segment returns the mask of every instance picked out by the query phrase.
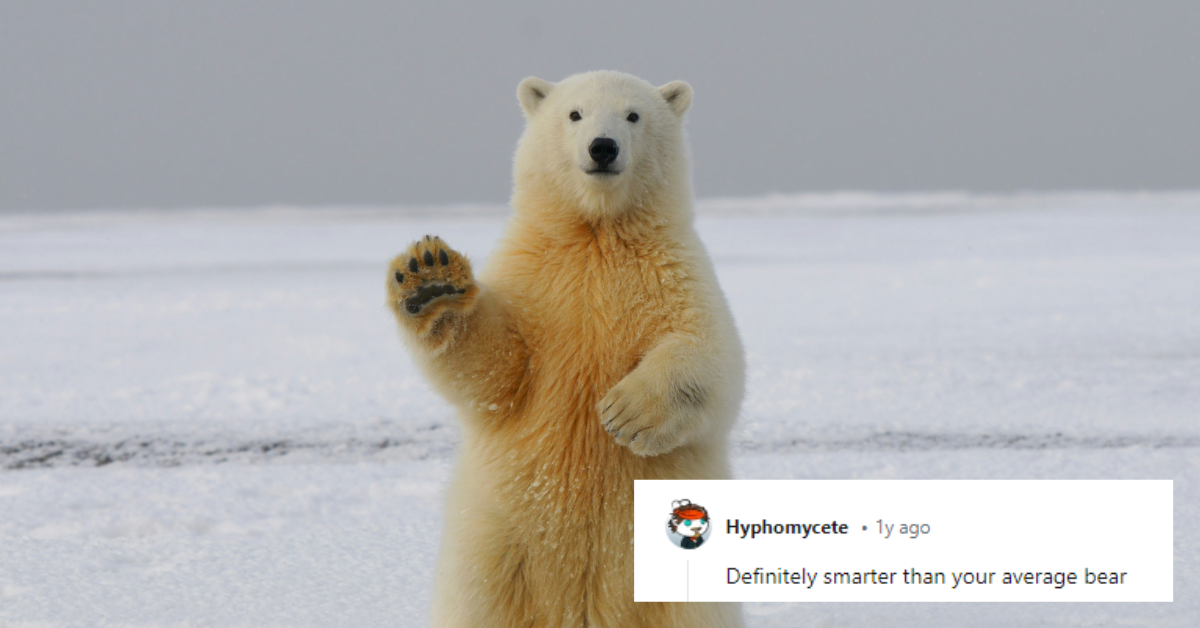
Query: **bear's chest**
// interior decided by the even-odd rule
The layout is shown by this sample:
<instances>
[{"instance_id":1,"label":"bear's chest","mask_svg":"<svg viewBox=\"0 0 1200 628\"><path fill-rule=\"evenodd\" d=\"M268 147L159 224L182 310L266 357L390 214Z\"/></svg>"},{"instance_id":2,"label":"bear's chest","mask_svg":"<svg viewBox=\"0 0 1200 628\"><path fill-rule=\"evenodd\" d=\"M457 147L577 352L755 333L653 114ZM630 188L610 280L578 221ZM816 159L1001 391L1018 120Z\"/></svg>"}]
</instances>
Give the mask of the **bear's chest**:
<instances>
[{"instance_id":1,"label":"bear's chest","mask_svg":"<svg viewBox=\"0 0 1200 628\"><path fill-rule=\"evenodd\" d=\"M687 300L683 283L678 280L678 261L668 251L625 248L605 251L594 246L549 259L523 288L522 319L528 322L527 337L536 360L545 362L559 376L587 377L599 385L609 386L631 369L662 335L668 332Z\"/></svg>"}]
</instances>

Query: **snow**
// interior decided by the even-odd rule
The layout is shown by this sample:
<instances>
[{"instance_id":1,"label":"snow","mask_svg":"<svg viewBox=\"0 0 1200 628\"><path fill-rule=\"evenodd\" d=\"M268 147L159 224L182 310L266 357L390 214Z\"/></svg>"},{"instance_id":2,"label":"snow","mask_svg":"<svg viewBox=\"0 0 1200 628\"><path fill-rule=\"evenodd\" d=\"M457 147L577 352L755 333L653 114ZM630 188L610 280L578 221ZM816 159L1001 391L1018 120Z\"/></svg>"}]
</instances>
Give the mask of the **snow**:
<instances>
[{"instance_id":1,"label":"snow","mask_svg":"<svg viewBox=\"0 0 1200 628\"><path fill-rule=\"evenodd\" d=\"M448 406L431 392L405 354L382 301L386 261L420 234L437 233L475 260L484 260L504 223L503 207L0 212L0 360L0 626L425 626L441 520L440 495L449 473L458 431ZM698 224L735 313L748 353L748 393L734 438L736 474L746 478L1147 478L1175 480L1175 601L1169 604L758 604L745 607L749 625L1192 626L1200 609L1200 193L982 196L945 193L925 195L839 194L700 201Z\"/></svg>"}]
</instances>

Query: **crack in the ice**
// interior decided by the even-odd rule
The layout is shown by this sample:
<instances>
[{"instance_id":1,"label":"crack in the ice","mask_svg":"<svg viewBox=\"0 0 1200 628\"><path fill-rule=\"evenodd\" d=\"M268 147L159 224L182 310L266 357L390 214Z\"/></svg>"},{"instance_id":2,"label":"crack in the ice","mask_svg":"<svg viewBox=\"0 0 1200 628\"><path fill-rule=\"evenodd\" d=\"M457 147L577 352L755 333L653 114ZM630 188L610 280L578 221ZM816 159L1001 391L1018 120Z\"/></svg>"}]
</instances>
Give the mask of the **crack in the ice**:
<instances>
[{"instance_id":1,"label":"crack in the ice","mask_svg":"<svg viewBox=\"0 0 1200 628\"><path fill-rule=\"evenodd\" d=\"M454 444L423 441L411 438L384 437L377 439L350 439L324 442L286 439L237 442L228 440L188 441L165 438L142 438L105 442L59 439L48 440L28 439L12 442L0 441L0 468L11 470L58 467L101 466L117 463L125 463L141 466L180 466L192 464L216 464L228 462L267 462L298 453L307 453L319 459L355 461L388 452L388 459L421 460L446 456Z\"/></svg>"},{"instance_id":2,"label":"crack in the ice","mask_svg":"<svg viewBox=\"0 0 1200 628\"><path fill-rule=\"evenodd\" d=\"M1026 450L1059 450L1144 448L1149 449L1178 448L1200 448L1200 436L1143 436L1121 435L1097 436L1074 436L1061 433L1031 434L989 434L898 432L888 431L855 438L837 439L798 438L764 442L744 441L735 444L735 453L837 452L850 451L892 451L896 452L981 449Z\"/></svg>"},{"instance_id":3,"label":"crack in the ice","mask_svg":"<svg viewBox=\"0 0 1200 628\"><path fill-rule=\"evenodd\" d=\"M410 461L447 458L452 454L457 442L443 436L431 438L385 436L378 438L358 438L319 440L296 438L254 439L219 438L188 440L166 437L140 437L102 442L61 438L0 441L0 468L11 470L40 468L106 466L114 463L166 467L234 462L261 463L296 458L295 454L307 454L305 460L343 461L350 462L373 459ZM1200 436L1073 436L1061 433L1033 434L986 434L899 432L888 431L847 438L797 438L767 441L742 440L734 443L733 454L738 455L761 453L914 452L982 449L991 450L1063 450L1200 448Z\"/></svg>"}]
</instances>

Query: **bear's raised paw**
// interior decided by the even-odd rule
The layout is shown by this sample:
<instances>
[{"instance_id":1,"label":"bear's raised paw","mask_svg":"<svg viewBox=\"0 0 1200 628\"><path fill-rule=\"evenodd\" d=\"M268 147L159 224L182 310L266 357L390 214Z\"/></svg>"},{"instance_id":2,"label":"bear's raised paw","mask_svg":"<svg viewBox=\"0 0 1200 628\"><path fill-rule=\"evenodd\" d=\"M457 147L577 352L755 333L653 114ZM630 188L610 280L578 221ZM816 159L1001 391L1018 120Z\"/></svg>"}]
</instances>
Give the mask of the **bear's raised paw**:
<instances>
[{"instance_id":1,"label":"bear's raised paw","mask_svg":"<svg viewBox=\"0 0 1200 628\"><path fill-rule=\"evenodd\" d=\"M476 291L470 266L466 258L446 245L440 238L428 235L410 245L405 253L396 257L390 265L388 282L392 308L398 313L413 317L423 317L450 309L464 309Z\"/></svg>"}]
</instances>

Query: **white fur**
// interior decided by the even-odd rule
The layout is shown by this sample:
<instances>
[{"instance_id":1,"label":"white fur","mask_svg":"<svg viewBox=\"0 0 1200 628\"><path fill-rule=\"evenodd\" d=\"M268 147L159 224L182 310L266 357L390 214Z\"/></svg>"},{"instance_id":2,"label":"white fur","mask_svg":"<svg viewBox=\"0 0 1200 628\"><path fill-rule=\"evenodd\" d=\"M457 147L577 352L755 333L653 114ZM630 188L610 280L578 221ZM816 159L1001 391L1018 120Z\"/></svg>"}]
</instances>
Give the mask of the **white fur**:
<instances>
[{"instance_id":1,"label":"white fur","mask_svg":"<svg viewBox=\"0 0 1200 628\"><path fill-rule=\"evenodd\" d=\"M521 82L517 95L527 117L527 128L516 153L514 207L521 202L520 194L531 189L552 193L561 205L573 207L592 219L610 213L627 204L645 204L655 191L682 185L680 193L689 195L686 152L680 120L690 104L692 89L679 80L657 89L639 79L615 72L594 72L572 76L555 85L532 77ZM587 149L596 136L616 139L620 152L615 166L621 175L601 177L586 174L592 162ZM638 113L640 120L632 123L626 120L629 113ZM570 120L571 111L578 111L582 117L578 122ZM678 204L690 206L690 198Z\"/></svg>"},{"instance_id":2,"label":"white fur","mask_svg":"<svg viewBox=\"0 0 1200 628\"><path fill-rule=\"evenodd\" d=\"M614 72L591 72L553 84L533 77L521 82L517 95L528 122L515 156L512 221L476 283L465 259L452 251L450 264L422 268L418 273L466 290L458 297L438 299L421 315L406 314L402 304L418 287L407 263L446 245L436 238L416 243L389 269L389 298L409 343L436 388L457 407L464 426L463 448L447 499L446 524L434 598L434 625L477 628L488 626L621 626L723 628L742 625L738 605L633 603L632 494L634 479L728 478L727 437L743 396L743 355L733 321L704 248L693 229L687 155L681 122L693 95L686 83L674 82L657 88L635 77ZM610 174L596 176L587 147L599 135L616 140L620 152ZM395 273L406 274L405 285L395 282Z\"/></svg>"}]
</instances>

